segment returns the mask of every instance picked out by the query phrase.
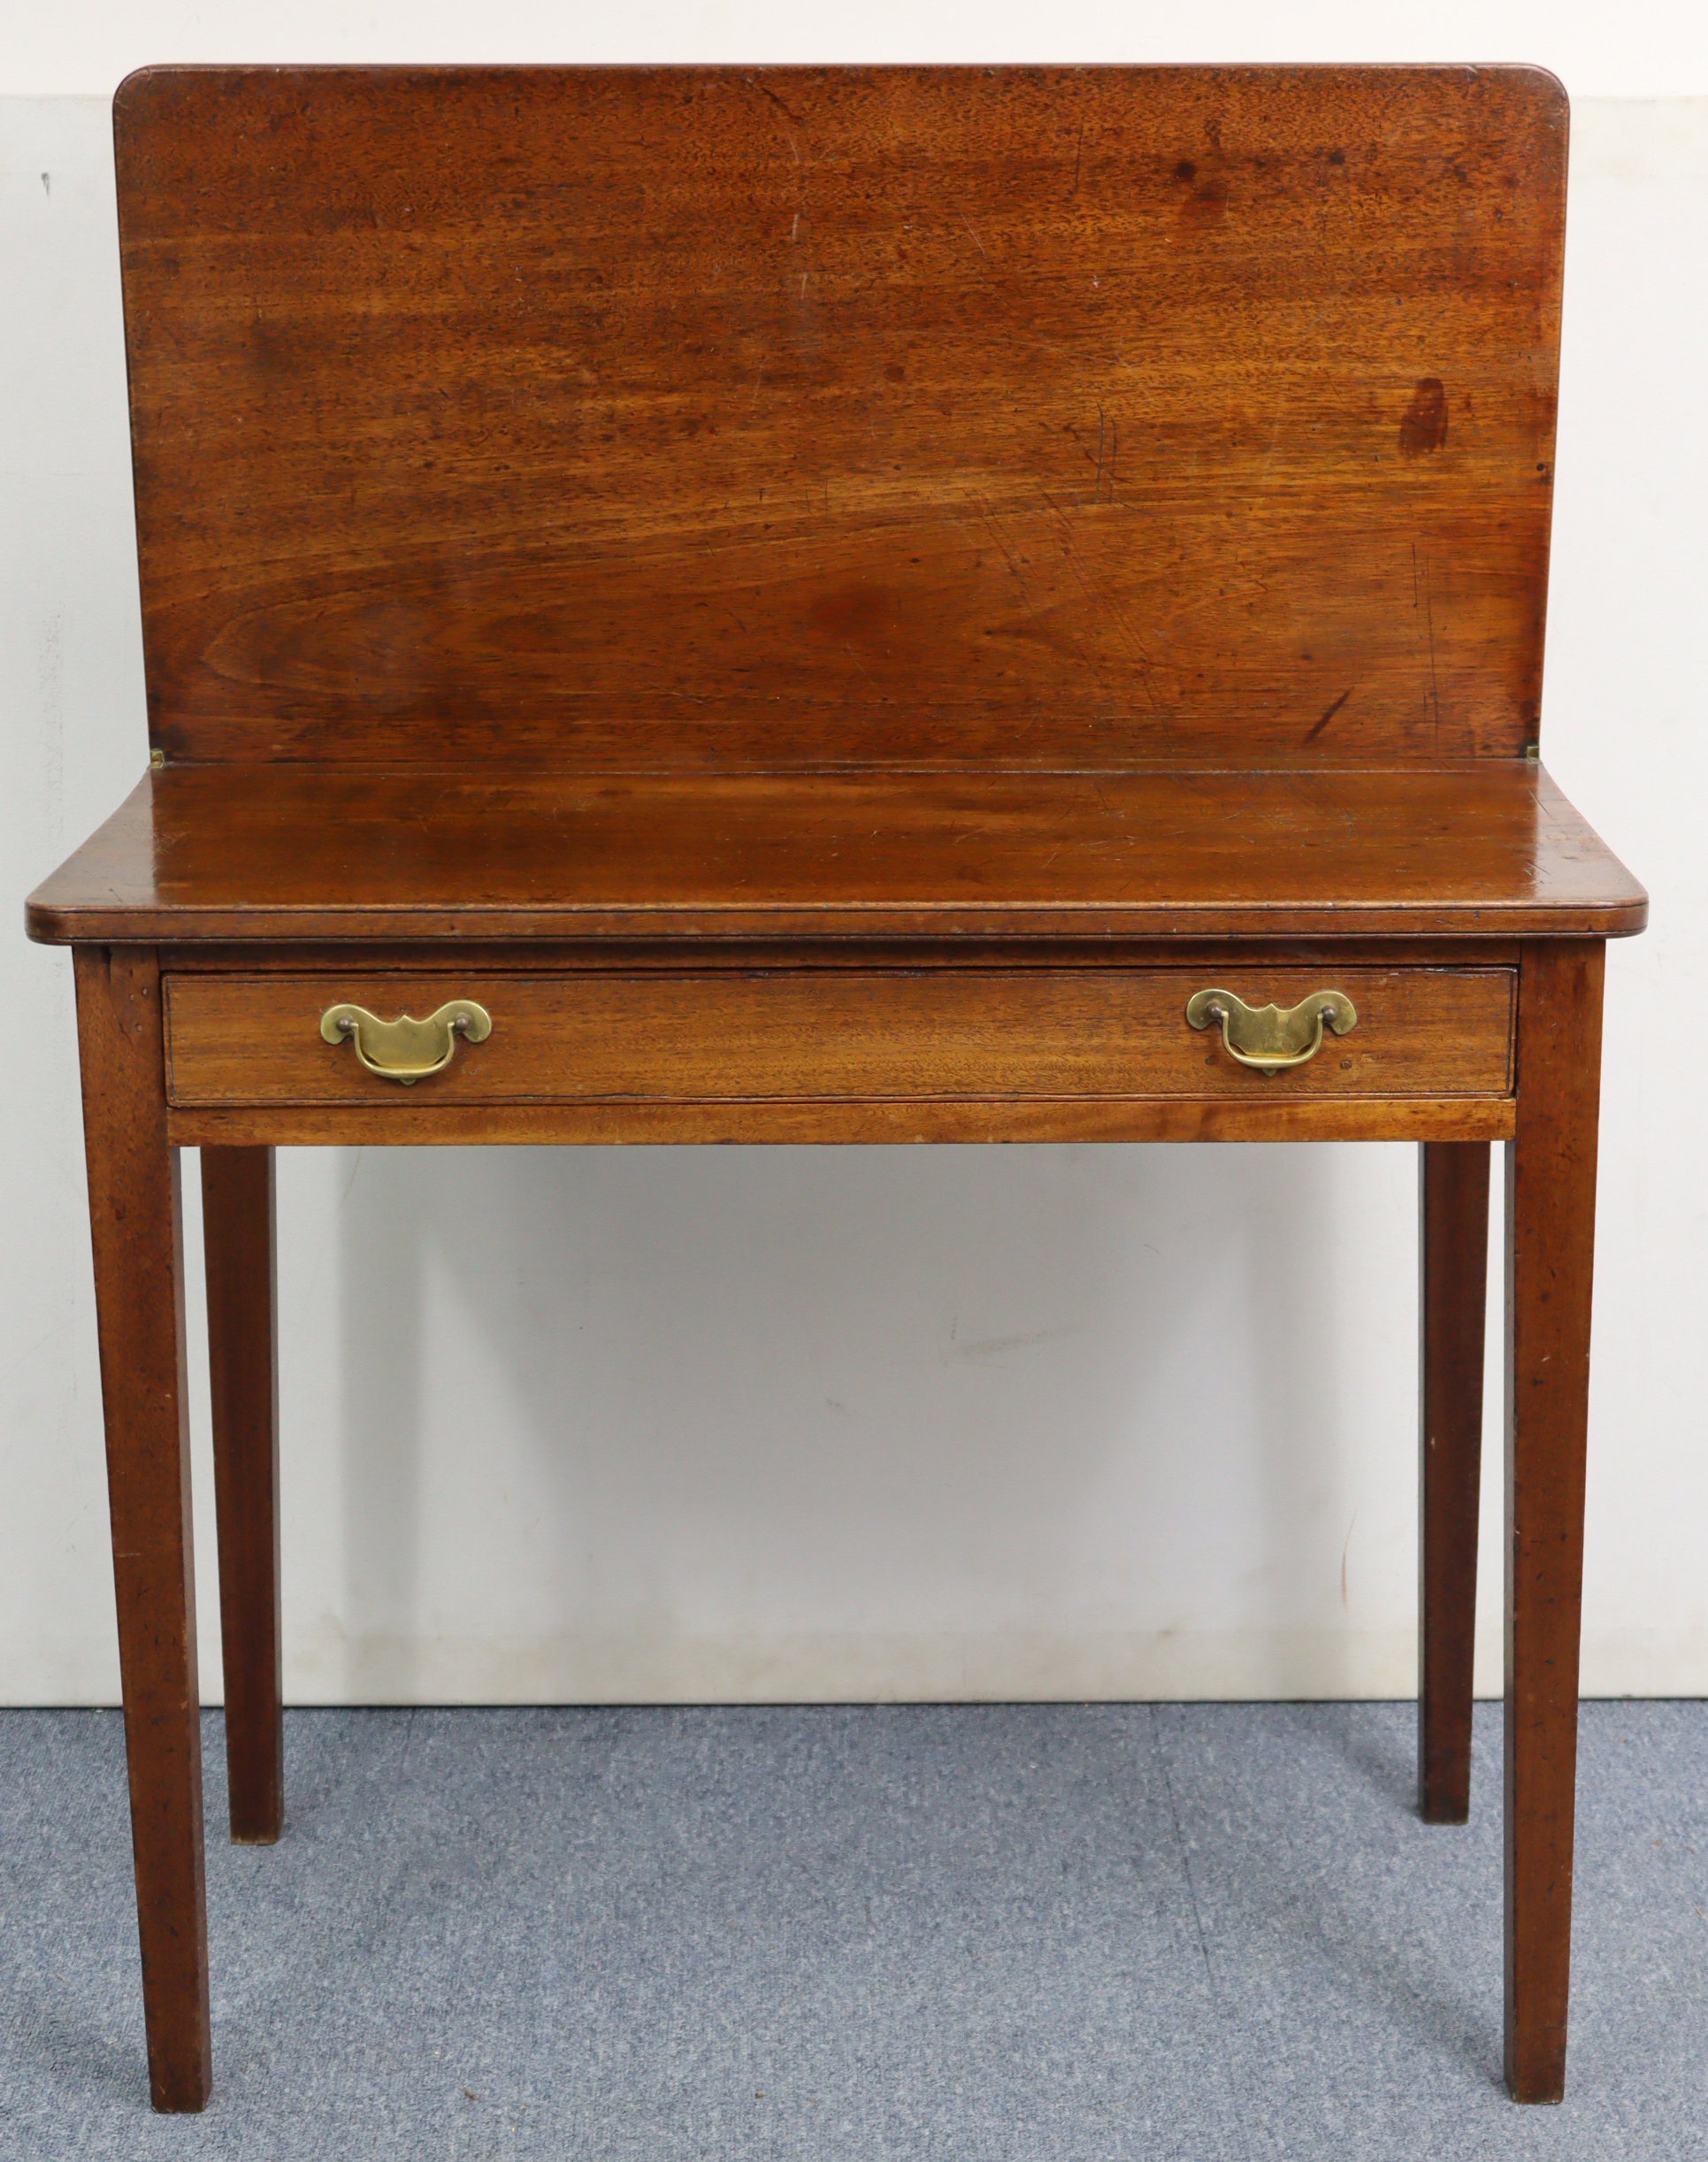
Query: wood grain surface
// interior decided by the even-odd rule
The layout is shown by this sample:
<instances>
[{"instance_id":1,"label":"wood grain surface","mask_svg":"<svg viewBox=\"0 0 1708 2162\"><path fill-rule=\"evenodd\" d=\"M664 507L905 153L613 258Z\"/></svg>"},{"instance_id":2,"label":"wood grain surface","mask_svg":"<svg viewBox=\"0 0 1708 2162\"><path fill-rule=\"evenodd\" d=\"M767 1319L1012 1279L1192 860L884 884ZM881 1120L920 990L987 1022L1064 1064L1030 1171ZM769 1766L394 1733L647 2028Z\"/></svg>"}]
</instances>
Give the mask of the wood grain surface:
<instances>
[{"instance_id":1,"label":"wood grain surface","mask_svg":"<svg viewBox=\"0 0 1708 2162\"><path fill-rule=\"evenodd\" d=\"M267 1146L201 1149L211 1417L218 1534L230 1829L234 1841L269 1844L280 1838L283 1819L282 1646L280 1625L274 1152Z\"/></svg>"},{"instance_id":2,"label":"wood grain surface","mask_svg":"<svg viewBox=\"0 0 1708 2162\"><path fill-rule=\"evenodd\" d=\"M948 964L1019 970L1273 967L1323 968L1517 968L1523 947L1518 939L1441 936L1407 939L1337 938L1288 941L1283 950L1273 939L1237 939L1063 938L866 940L848 938L720 939L691 944L670 939L494 940L477 939L220 943L208 940L159 947L161 971L169 974L335 974L355 964L380 974L460 973L475 967L488 974L681 972L688 953L696 974L868 971L874 968L941 968Z\"/></svg>"},{"instance_id":3,"label":"wood grain surface","mask_svg":"<svg viewBox=\"0 0 1708 2162\"><path fill-rule=\"evenodd\" d=\"M1487 1145L1428 1143L1420 1151L1420 1494L1419 1806L1427 1823L1461 1823L1469 1814L1475 1608L1482 1423L1490 1164Z\"/></svg>"},{"instance_id":4,"label":"wood grain surface","mask_svg":"<svg viewBox=\"0 0 1708 2162\"><path fill-rule=\"evenodd\" d=\"M199 2112L211 2090L211 2061L195 1590L184 1340L182 1245L178 1154L166 1141L160 980L152 952L80 948L75 957L79 1046L115 1587L149 2084L156 2109Z\"/></svg>"},{"instance_id":5,"label":"wood grain surface","mask_svg":"<svg viewBox=\"0 0 1708 2162\"><path fill-rule=\"evenodd\" d=\"M1516 1123L1513 1097L1380 1098L1237 1097L746 1100L708 1101L590 1100L556 1103L448 1104L399 1089L403 1103L190 1107L168 1112L168 1131L176 1145L351 1146L372 1145L943 1144L1096 1141L1235 1143L1347 1140L1490 1142L1511 1138Z\"/></svg>"},{"instance_id":6,"label":"wood grain surface","mask_svg":"<svg viewBox=\"0 0 1708 2162\"><path fill-rule=\"evenodd\" d=\"M1505 1511L1505 2075L1515 2100L1552 2103L1564 2096L1569 1984L1580 1642L1605 947L1599 942L1559 940L1527 946L1520 970L1518 1117L1506 1178L1507 1268Z\"/></svg>"},{"instance_id":7,"label":"wood grain surface","mask_svg":"<svg viewBox=\"0 0 1708 2162\"><path fill-rule=\"evenodd\" d=\"M166 978L168 1096L172 1105L448 1102L593 1100L1048 1098L1175 1095L1241 1099L1505 1094L1511 1085L1513 970L1317 970L1276 967L1203 971L936 970L818 972L483 977L371 974L356 968L310 978L191 975ZM1196 1031L1184 1019L1188 998L1212 983L1253 1005L1291 1005L1323 988L1343 990L1357 1008L1357 1024L1297 1070L1265 1077L1230 1058L1215 1027ZM457 998L473 998L491 1015L492 1034L480 1043L459 1042L445 1070L407 1087L364 1070L349 1042L327 1044L319 1029L328 1008L352 1001L385 1020L428 1015Z\"/></svg>"},{"instance_id":8,"label":"wood grain surface","mask_svg":"<svg viewBox=\"0 0 1708 2162\"><path fill-rule=\"evenodd\" d=\"M588 777L281 766L172 768L148 776L121 810L31 897L26 918L35 938L248 940L633 938L1333 938L1635 932L1647 918L1644 892L1540 769L1517 761L1451 770Z\"/></svg>"},{"instance_id":9,"label":"wood grain surface","mask_svg":"<svg viewBox=\"0 0 1708 2162\"><path fill-rule=\"evenodd\" d=\"M1525 68L163 69L132 76L116 101L119 184L151 738L171 760L479 763L594 769L1420 763L1518 756L1536 738L1554 433L1567 104L1553 78Z\"/></svg>"}]
</instances>

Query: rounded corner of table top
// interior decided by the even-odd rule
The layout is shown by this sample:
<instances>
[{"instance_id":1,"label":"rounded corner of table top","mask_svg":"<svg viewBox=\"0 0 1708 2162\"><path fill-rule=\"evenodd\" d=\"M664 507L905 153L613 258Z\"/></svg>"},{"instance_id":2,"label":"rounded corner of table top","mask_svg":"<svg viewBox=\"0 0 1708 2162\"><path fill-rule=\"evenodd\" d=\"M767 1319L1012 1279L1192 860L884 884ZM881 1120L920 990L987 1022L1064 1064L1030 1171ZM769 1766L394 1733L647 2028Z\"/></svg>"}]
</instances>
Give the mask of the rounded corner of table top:
<instances>
[{"instance_id":1,"label":"rounded corner of table top","mask_svg":"<svg viewBox=\"0 0 1708 2162\"><path fill-rule=\"evenodd\" d=\"M60 947L90 945L131 944L144 946L161 943L151 910L142 916L122 906L105 906L92 899L86 901L66 892L68 865L31 893L23 904L23 926L27 940L39 945Z\"/></svg>"},{"instance_id":2,"label":"rounded corner of table top","mask_svg":"<svg viewBox=\"0 0 1708 2162\"><path fill-rule=\"evenodd\" d=\"M77 942L80 935L73 921L62 908L50 899L43 899L39 892L31 894L24 903L23 920L25 933L30 942L46 946L64 947Z\"/></svg>"}]
</instances>

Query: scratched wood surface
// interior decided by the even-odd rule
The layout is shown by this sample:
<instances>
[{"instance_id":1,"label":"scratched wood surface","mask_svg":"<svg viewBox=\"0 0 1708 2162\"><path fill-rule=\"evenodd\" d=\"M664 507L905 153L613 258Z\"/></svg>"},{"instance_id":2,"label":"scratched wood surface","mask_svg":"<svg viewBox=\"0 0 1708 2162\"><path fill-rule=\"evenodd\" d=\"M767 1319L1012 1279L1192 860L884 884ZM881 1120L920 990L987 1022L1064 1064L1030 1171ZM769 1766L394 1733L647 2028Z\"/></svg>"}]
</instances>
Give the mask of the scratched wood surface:
<instances>
[{"instance_id":1,"label":"scratched wood surface","mask_svg":"<svg viewBox=\"0 0 1708 2162\"><path fill-rule=\"evenodd\" d=\"M152 738L170 760L419 762L620 769L1428 763L1518 755L1536 733L1553 439L1566 106L1558 83L1534 70L1267 69L148 70L122 87L115 118Z\"/></svg>"}]
</instances>

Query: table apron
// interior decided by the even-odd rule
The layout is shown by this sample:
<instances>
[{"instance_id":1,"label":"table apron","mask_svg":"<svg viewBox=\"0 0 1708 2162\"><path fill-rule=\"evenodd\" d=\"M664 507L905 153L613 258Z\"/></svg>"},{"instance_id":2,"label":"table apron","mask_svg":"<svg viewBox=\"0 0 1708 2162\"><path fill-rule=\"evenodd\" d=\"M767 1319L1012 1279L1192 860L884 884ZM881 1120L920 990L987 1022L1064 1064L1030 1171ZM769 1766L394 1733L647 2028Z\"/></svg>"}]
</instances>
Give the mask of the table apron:
<instances>
[{"instance_id":1,"label":"table apron","mask_svg":"<svg viewBox=\"0 0 1708 2162\"><path fill-rule=\"evenodd\" d=\"M545 974L319 972L300 976L165 976L166 1099L174 1110L348 1107L414 1123L424 1108L719 1105L1126 1105L1162 1098L1272 1112L1276 1106L1495 1099L1511 1094L1514 971L1504 968L1330 967L1281 962L1223 969L931 970ZM1188 1023L1191 996L1212 985L1248 1006L1307 1008L1317 993L1340 992L1341 1034L1316 1028L1316 1050L1283 1072L1260 1072L1234 1054L1215 1023ZM406 1015L438 1026L398 1034L409 1082L373 1070L388 1058L384 1028Z\"/></svg>"}]
</instances>

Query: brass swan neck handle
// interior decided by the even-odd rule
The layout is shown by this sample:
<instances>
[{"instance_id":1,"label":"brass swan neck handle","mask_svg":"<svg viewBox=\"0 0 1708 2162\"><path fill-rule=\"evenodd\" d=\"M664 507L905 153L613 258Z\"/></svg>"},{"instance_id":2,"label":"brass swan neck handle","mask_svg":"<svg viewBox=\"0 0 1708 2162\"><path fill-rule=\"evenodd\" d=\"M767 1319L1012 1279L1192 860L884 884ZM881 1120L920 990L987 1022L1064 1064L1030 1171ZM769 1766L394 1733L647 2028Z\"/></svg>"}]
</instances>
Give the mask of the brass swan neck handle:
<instances>
[{"instance_id":1,"label":"brass swan neck handle","mask_svg":"<svg viewBox=\"0 0 1708 2162\"><path fill-rule=\"evenodd\" d=\"M387 1022L357 1005L343 1002L328 1008L320 1018L319 1035L333 1045L348 1039L359 1063L370 1072L408 1086L442 1070L451 1063L459 1035L477 1043L490 1035L493 1024L486 1009L471 1000L460 999L446 1003L423 1021L406 1016Z\"/></svg>"},{"instance_id":2,"label":"brass swan neck handle","mask_svg":"<svg viewBox=\"0 0 1708 2162\"><path fill-rule=\"evenodd\" d=\"M1288 1010L1273 1004L1253 1008L1225 989L1208 987L1195 993L1186 1006L1185 1019L1196 1030L1219 1022L1226 1051L1238 1062L1268 1076L1307 1063L1321 1047L1325 1025L1343 1036L1357 1024L1357 1013L1349 997L1332 988L1314 993Z\"/></svg>"}]
</instances>

